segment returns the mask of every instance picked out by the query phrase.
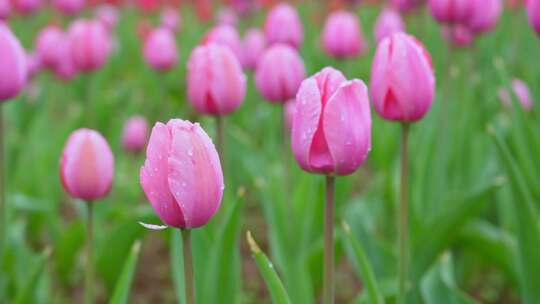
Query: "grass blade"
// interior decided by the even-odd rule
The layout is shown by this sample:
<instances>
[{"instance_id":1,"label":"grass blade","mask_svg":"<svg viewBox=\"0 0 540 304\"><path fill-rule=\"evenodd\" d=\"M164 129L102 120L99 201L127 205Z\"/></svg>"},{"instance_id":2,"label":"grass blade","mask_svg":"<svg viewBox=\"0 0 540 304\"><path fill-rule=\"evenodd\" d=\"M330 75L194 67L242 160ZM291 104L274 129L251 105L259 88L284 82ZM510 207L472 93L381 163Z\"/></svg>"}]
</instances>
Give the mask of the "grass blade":
<instances>
[{"instance_id":1,"label":"grass blade","mask_svg":"<svg viewBox=\"0 0 540 304\"><path fill-rule=\"evenodd\" d=\"M130 253L123 267L121 274L117 283L112 297L109 302L111 304L124 304L128 303L131 287L137 264L139 254L140 250L140 241L136 241L133 245L131 249Z\"/></svg>"}]
</instances>

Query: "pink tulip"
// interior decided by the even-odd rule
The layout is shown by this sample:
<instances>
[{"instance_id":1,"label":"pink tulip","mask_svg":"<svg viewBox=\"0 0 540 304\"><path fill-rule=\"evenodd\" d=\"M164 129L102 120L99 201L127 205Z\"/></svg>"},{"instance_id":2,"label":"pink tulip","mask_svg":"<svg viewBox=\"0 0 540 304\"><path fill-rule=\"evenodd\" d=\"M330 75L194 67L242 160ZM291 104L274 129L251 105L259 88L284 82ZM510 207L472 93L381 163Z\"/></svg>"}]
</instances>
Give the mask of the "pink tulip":
<instances>
[{"instance_id":1,"label":"pink tulip","mask_svg":"<svg viewBox=\"0 0 540 304\"><path fill-rule=\"evenodd\" d=\"M226 7L221 9L218 13L217 18L217 23L218 25L222 25L233 26L233 27L237 26L238 22L238 18L235 11L229 8Z\"/></svg>"},{"instance_id":2,"label":"pink tulip","mask_svg":"<svg viewBox=\"0 0 540 304\"><path fill-rule=\"evenodd\" d=\"M465 26L460 24L454 25L443 25L442 30L443 35L446 40L456 47L464 47L468 46L472 44L474 40L474 34L469 28Z\"/></svg>"},{"instance_id":3,"label":"pink tulip","mask_svg":"<svg viewBox=\"0 0 540 304\"><path fill-rule=\"evenodd\" d=\"M35 13L35 12L41 8L42 4L41 0L12 0L12 4L14 9L19 13L22 15L27 15Z\"/></svg>"},{"instance_id":4,"label":"pink tulip","mask_svg":"<svg viewBox=\"0 0 540 304\"><path fill-rule=\"evenodd\" d=\"M244 99L246 92L246 78L238 60L228 48L214 44L204 46L200 46L194 49L188 62L187 81L189 101L198 112L214 115L225 115L234 111L240 106Z\"/></svg>"},{"instance_id":5,"label":"pink tulip","mask_svg":"<svg viewBox=\"0 0 540 304\"><path fill-rule=\"evenodd\" d=\"M309 172L328 174L345 175L353 173L365 160L371 148L371 118L368 94L365 84L360 80L356 79L348 81L342 73L332 68L324 68L322 71L303 81L296 97L296 111L292 128L292 147L295 157L301 168Z\"/></svg>"},{"instance_id":6,"label":"pink tulip","mask_svg":"<svg viewBox=\"0 0 540 304\"><path fill-rule=\"evenodd\" d=\"M430 55L415 37L403 33L396 33L390 37L386 38L379 43L372 66L370 87L375 109L384 119L410 122L421 119L429 109L433 101L435 85L435 80Z\"/></svg>"},{"instance_id":7,"label":"pink tulip","mask_svg":"<svg viewBox=\"0 0 540 304\"><path fill-rule=\"evenodd\" d=\"M259 59L264 52L267 46L265 37L263 32L258 29L253 28L247 31L244 38L243 43L243 65L248 68L254 70L256 67Z\"/></svg>"},{"instance_id":8,"label":"pink tulip","mask_svg":"<svg viewBox=\"0 0 540 304\"><path fill-rule=\"evenodd\" d=\"M170 7L163 10L160 17L161 27L167 28L173 32L178 32L180 31L181 23L181 17L179 11L175 8Z\"/></svg>"},{"instance_id":9,"label":"pink tulip","mask_svg":"<svg viewBox=\"0 0 540 304\"><path fill-rule=\"evenodd\" d=\"M288 130L292 130L292 127L296 110L296 99L291 99L285 103L284 119L285 127Z\"/></svg>"},{"instance_id":10,"label":"pink tulip","mask_svg":"<svg viewBox=\"0 0 540 304\"><path fill-rule=\"evenodd\" d=\"M146 147L148 135L148 124L145 118L141 116L133 116L127 120L124 126L122 138L122 145L125 150L129 152L138 153L142 151Z\"/></svg>"},{"instance_id":11,"label":"pink tulip","mask_svg":"<svg viewBox=\"0 0 540 304\"><path fill-rule=\"evenodd\" d=\"M107 60L111 46L111 41L108 33L103 25L99 21L79 20L71 24L68 31L69 43L74 64L81 72L90 72L99 69Z\"/></svg>"},{"instance_id":12,"label":"pink tulip","mask_svg":"<svg viewBox=\"0 0 540 304\"><path fill-rule=\"evenodd\" d=\"M344 11L338 11L330 14L325 23L322 35L322 41L324 49L328 54L337 58L353 58L365 52L366 47L357 16L351 13Z\"/></svg>"},{"instance_id":13,"label":"pink tulip","mask_svg":"<svg viewBox=\"0 0 540 304\"><path fill-rule=\"evenodd\" d=\"M85 0L53 0L52 3L55 8L62 13L66 15L74 15L81 11L84 8L85 4Z\"/></svg>"},{"instance_id":14,"label":"pink tulip","mask_svg":"<svg viewBox=\"0 0 540 304\"><path fill-rule=\"evenodd\" d=\"M41 61L38 55L37 54L32 52L33 53L28 53L26 54L27 68L27 78L30 79L34 77L41 69Z\"/></svg>"},{"instance_id":15,"label":"pink tulip","mask_svg":"<svg viewBox=\"0 0 540 304\"><path fill-rule=\"evenodd\" d=\"M255 80L256 86L258 90L268 101L284 103L288 100L294 98L301 83L305 77L305 71L304 64L301 57L295 49L287 45L282 44L278 44L271 47L264 52L257 65Z\"/></svg>"},{"instance_id":16,"label":"pink tulip","mask_svg":"<svg viewBox=\"0 0 540 304\"><path fill-rule=\"evenodd\" d=\"M89 129L78 129L70 135L63 150L60 163L60 173L62 184L66 192L72 197L88 201L93 201L105 197L111 189L114 172L114 157L110 148L105 138L99 132Z\"/></svg>"},{"instance_id":17,"label":"pink tulip","mask_svg":"<svg viewBox=\"0 0 540 304\"><path fill-rule=\"evenodd\" d=\"M498 21L502 11L503 6L501 0L471 0L472 4L472 11L470 16L466 24L474 33L480 33L489 31L494 28Z\"/></svg>"},{"instance_id":18,"label":"pink tulip","mask_svg":"<svg viewBox=\"0 0 540 304\"><path fill-rule=\"evenodd\" d=\"M59 62L62 58L62 49L66 46L61 42L66 39L65 34L59 26L51 25L47 26L40 31L38 35L35 43L37 52L44 67L51 69L54 69Z\"/></svg>"},{"instance_id":19,"label":"pink tulip","mask_svg":"<svg viewBox=\"0 0 540 304\"><path fill-rule=\"evenodd\" d=\"M512 79L512 88L513 92L517 98L517 99L525 111L531 111L533 104L531 94L529 89L527 85L521 80L517 79ZM507 107L512 108L512 98L507 90L503 88L498 90L499 96L503 104Z\"/></svg>"},{"instance_id":20,"label":"pink tulip","mask_svg":"<svg viewBox=\"0 0 540 304\"><path fill-rule=\"evenodd\" d=\"M530 23L536 32L540 35L540 0L527 0L526 5L528 17Z\"/></svg>"},{"instance_id":21,"label":"pink tulip","mask_svg":"<svg viewBox=\"0 0 540 304\"><path fill-rule=\"evenodd\" d=\"M242 42L240 37L237 31L234 27L227 25L220 25L207 32L203 38L202 44L208 45L213 43L228 47L234 54L239 61L241 61L243 56L242 53Z\"/></svg>"},{"instance_id":22,"label":"pink tulip","mask_svg":"<svg viewBox=\"0 0 540 304\"><path fill-rule=\"evenodd\" d=\"M98 7L97 6L95 13L95 17L106 29L110 31L115 28L118 22L118 10L113 5L105 4Z\"/></svg>"},{"instance_id":23,"label":"pink tulip","mask_svg":"<svg viewBox=\"0 0 540 304\"><path fill-rule=\"evenodd\" d=\"M468 22L467 21L472 12L472 0L428 0L428 4L432 15L439 23L447 23L451 24Z\"/></svg>"},{"instance_id":24,"label":"pink tulip","mask_svg":"<svg viewBox=\"0 0 540 304\"><path fill-rule=\"evenodd\" d=\"M375 26L374 34L377 44L385 38L395 33L400 32L404 32L405 26L400 14L396 11L392 9L384 9L381 13L377 19Z\"/></svg>"},{"instance_id":25,"label":"pink tulip","mask_svg":"<svg viewBox=\"0 0 540 304\"><path fill-rule=\"evenodd\" d=\"M268 14L265 21L264 28L267 39L270 44L282 43L287 44L295 48L299 48L303 40L303 32L301 20L295 8L287 4L282 3L274 6Z\"/></svg>"},{"instance_id":26,"label":"pink tulip","mask_svg":"<svg viewBox=\"0 0 540 304\"><path fill-rule=\"evenodd\" d=\"M77 75L78 71L73 58L72 54L72 50L70 47L70 42L68 36L64 35L63 39L58 42L58 60L56 64L52 68L53 73L57 78L66 82L72 79Z\"/></svg>"},{"instance_id":27,"label":"pink tulip","mask_svg":"<svg viewBox=\"0 0 540 304\"><path fill-rule=\"evenodd\" d=\"M2 21L0 21L0 102L8 100L16 96L22 90L26 83L28 70L27 66L26 53L17 38L13 34L7 25Z\"/></svg>"},{"instance_id":28,"label":"pink tulip","mask_svg":"<svg viewBox=\"0 0 540 304\"><path fill-rule=\"evenodd\" d=\"M250 0L232 0L230 4L236 13L243 16L251 14L257 7L258 5L256 1Z\"/></svg>"},{"instance_id":29,"label":"pink tulip","mask_svg":"<svg viewBox=\"0 0 540 304\"><path fill-rule=\"evenodd\" d=\"M7 19L11 13L11 4L9 0L0 0L0 20L5 19Z\"/></svg>"},{"instance_id":30,"label":"pink tulip","mask_svg":"<svg viewBox=\"0 0 540 304\"><path fill-rule=\"evenodd\" d=\"M160 219L168 226L187 229L195 228L205 225L214 215L220 206L224 188L223 175L218 154L210 138L199 125L178 119L174 119L165 124L157 122L152 131L146 153L146 160L140 172L140 183L147 197Z\"/></svg>"},{"instance_id":31,"label":"pink tulip","mask_svg":"<svg viewBox=\"0 0 540 304\"><path fill-rule=\"evenodd\" d=\"M163 28L159 28L150 32L150 33L144 42L143 54L146 61L152 68L158 71L165 71L171 69L176 64L178 59L176 43L174 35L169 29Z\"/></svg>"}]
</instances>

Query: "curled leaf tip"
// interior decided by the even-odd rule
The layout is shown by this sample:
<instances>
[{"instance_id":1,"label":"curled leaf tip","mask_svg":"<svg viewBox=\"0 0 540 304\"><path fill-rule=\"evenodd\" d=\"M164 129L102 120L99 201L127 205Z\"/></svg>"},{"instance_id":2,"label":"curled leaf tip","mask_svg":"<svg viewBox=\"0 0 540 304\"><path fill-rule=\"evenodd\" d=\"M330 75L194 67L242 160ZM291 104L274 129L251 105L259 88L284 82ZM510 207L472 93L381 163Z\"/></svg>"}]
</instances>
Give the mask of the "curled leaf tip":
<instances>
[{"instance_id":1,"label":"curled leaf tip","mask_svg":"<svg viewBox=\"0 0 540 304\"><path fill-rule=\"evenodd\" d=\"M249 245L250 249L252 252L252 253L256 254L261 252L261 250L253 238L250 231L247 231L246 235L247 241Z\"/></svg>"}]
</instances>

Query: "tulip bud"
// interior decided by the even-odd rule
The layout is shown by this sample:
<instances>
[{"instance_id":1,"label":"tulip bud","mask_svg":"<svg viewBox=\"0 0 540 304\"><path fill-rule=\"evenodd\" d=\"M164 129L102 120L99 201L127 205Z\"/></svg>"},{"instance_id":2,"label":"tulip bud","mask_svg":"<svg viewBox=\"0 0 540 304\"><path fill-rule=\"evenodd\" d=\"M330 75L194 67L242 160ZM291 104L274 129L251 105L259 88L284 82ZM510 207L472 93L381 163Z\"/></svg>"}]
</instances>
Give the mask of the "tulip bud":
<instances>
[{"instance_id":1,"label":"tulip bud","mask_svg":"<svg viewBox=\"0 0 540 304\"><path fill-rule=\"evenodd\" d=\"M210 138L199 125L178 119L172 119L166 125L158 122L152 130L146 154L146 160L140 172L140 183L147 197L160 219L169 226L186 229L196 228L205 225L215 214L221 203L224 187L222 170L218 154Z\"/></svg>"},{"instance_id":2,"label":"tulip bud","mask_svg":"<svg viewBox=\"0 0 540 304\"><path fill-rule=\"evenodd\" d=\"M114 172L114 157L110 148L106 140L99 132L89 129L78 129L70 135L64 147L60 162L60 172L62 184L66 192L72 197L88 201L93 201L105 197L111 189Z\"/></svg>"},{"instance_id":3,"label":"tulip bud","mask_svg":"<svg viewBox=\"0 0 540 304\"><path fill-rule=\"evenodd\" d=\"M353 173L365 160L371 148L371 118L368 94L365 84L360 80L356 79L348 81L342 73L332 68L324 68L322 71L303 81L296 97L296 111L292 128L292 147L295 157L301 168L309 172L340 175L347 175Z\"/></svg>"},{"instance_id":4,"label":"tulip bud","mask_svg":"<svg viewBox=\"0 0 540 304\"><path fill-rule=\"evenodd\" d=\"M366 47L359 23L356 15L345 11L337 11L329 15L324 26L322 36L322 40L324 49L328 54L337 58L353 58L365 52Z\"/></svg>"},{"instance_id":5,"label":"tulip bud","mask_svg":"<svg viewBox=\"0 0 540 304\"><path fill-rule=\"evenodd\" d=\"M300 84L305 77L305 71L304 64L301 57L295 49L287 45L279 44L270 47L264 52L258 63L255 78L256 86L261 95L271 102L279 102L283 103L290 99L294 98Z\"/></svg>"},{"instance_id":6,"label":"tulip bud","mask_svg":"<svg viewBox=\"0 0 540 304\"><path fill-rule=\"evenodd\" d=\"M466 23L471 14L472 10L472 0L428 0L428 4L432 15L439 23L447 23L451 24L458 23Z\"/></svg>"},{"instance_id":7,"label":"tulip bud","mask_svg":"<svg viewBox=\"0 0 540 304\"><path fill-rule=\"evenodd\" d=\"M442 30L443 35L446 40L451 44L456 47L464 47L468 46L472 44L474 40L474 34L469 28L465 26L460 24L454 25L443 25Z\"/></svg>"},{"instance_id":8,"label":"tulip bud","mask_svg":"<svg viewBox=\"0 0 540 304\"><path fill-rule=\"evenodd\" d=\"M0 21L0 102L8 100L16 96L22 90L26 83L28 70L26 57L26 53L17 38L13 34L9 28L4 22Z\"/></svg>"},{"instance_id":9,"label":"tulip bud","mask_svg":"<svg viewBox=\"0 0 540 304\"><path fill-rule=\"evenodd\" d=\"M111 46L110 38L105 28L100 22L96 21L78 20L71 24L68 31L69 43L74 63L78 70L85 72L89 72L97 70L106 62Z\"/></svg>"},{"instance_id":10,"label":"tulip bud","mask_svg":"<svg viewBox=\"0 0 540 304\"><path fill-rule=\"evenodd\" d=\"M167 28L173 32L177 32L180 30L181 24L181 17L178 10L174 8L167 8L162 11L160 18L161 26L162 27Z\"/></svg>"},{"instance_id":11,"label":"tulip bud","mask_svg":"<svg viewBox=\"0 0 540 304\"><path fill-rule=\"evenodd\" d=\"M370 87L375 109L384 119L410 122L421 119L429 109L433 100L435 85L435 78L429 54L415 37L402 33L396 33L390 37L386 38L379 43L372 66Z\"/></svg>"},{"instance_id":12,"label":"tulip bud","mask_svg":"<svg viewBox=\"0 0 540 304\"><path fill-rule=\"evenodd\" d=\"M0 0L0 20L7 19L11 13L11 4L9 0Z\"/></svg>"},{"instance_id":13,"label":"tulip bud","mask_svg":"<svg viewBox=\"0 0 540 304\"><path fill-rule=\"evenodd\" d=\"M234 111L240 106L244 99L246 92L246 78L238 61L229 48L214 44L196 47L193 51L188 62L187 80L189 101L198 112L214 115L225 115Z\"/></svg>"},{"instance_id":14,"label":"tulip bud","mask_svg":"<svg viewBox=\"0 0 540 304\"><path fill-rule=\"evenodd\" d=\"M85 0L53 0L52 5L59 11L64 14L69 15L74 15L81 11L84 8L85 4Z\"/></svg>"},{"instance_id":15,"label":"tulip bud","mask_svg":"<svg viewBox=\"0 0 540 304\"><path fill-rule=\"evenodd\" d=\"M165 71L171 69L176 63L178 59L176 43L175 37L169 29L163 28L159 28L150 32L150 33L144 42L143 54L146 61L152 68L158 71Z\"/></svg>"},{"instance_id":16,"label":"tulip bud","mask_svg":"<svg viewBox=\"0 0 540 304\"><path fill-rule=\"evenodd\" d=\"M63 39L58 42L58 58L57 62L52 69L56 77L59 79L67 82L77 75L78 70L74 63L72 52L69 39L65 34Z\"/></svg>"},{"instance_id":17,"label":"tulip bud","mask_svg":"<svg viewBox=\"0 0 540 304\"><path fill-rule=\"evenodd\" d=\"M118 22L118 12L116 8L112 5L106 4L102 5L101 5L97 8L96 9L95 13L95 17L106 29L110 31L115 28Z\"/></svg>"},{"instance_id":18,"label":"tulip bud","mask_svg":"<svg viewBox=\"0 0 540 304\"><path fill-rule=\"evenodd\" d=\"M122 145L126 151L137 153L141 152L145 147L147 143L148 131L148 126L147 122L145 118L141 116L133 116L127 120L124 126L122 138Z\"/></svg>"},{"instance_id":19,"label":"tulip bud","mask_svg":"<svg viewBox=\"0 0 540 304\"><path fill-rule=\"evenodd\" d=\"M303 32L301 20L295 8L287 4L278 4L271 9L266 18L264 26L265 34L270 45L271 44L283 43L289 45L295 48L299 48L303 39Z\"/></svg>"},{"instance_id":20,"label":"tulip bud","mask_svg":"<svg viewBox=\"0 0 540 304\"><path fill-rule=\"evenodd\" d=\"M526 5L528 16L529 21L532 26L536 32L540 35L540 0L527 0Z\"/></svg>"},{"instance_id":21,"label":"tulip bud","mask_svg":"<svg viewBox=\"0 0 540 304\"><path fill-rule=\"evenodd\" d=\"M209 44L218 44L229 48L240 62L242 59L242 43L239 35L237 31L234 27L227 25L221 25L214 28L204 35L203 39L202 44L208 45Z\"/></svg>"},{"instance_id":22,"label":"tulip bud","mask_svg":"<svg viewBox=\"0 0 540 304\"><path fill-rule=\"evenodd\" d=\"M257 29L249 29L245 35L243 42L243 52L242 50L243 58L243 65L248 68L254 71L260 58L266 48L266 39L263 32Z\"/></svg>"},{"instance_id":23,"label":"tulip bud","mask_svg":"<svg viewBox=\"0 0 540 304\"><path fill-rule=\"evenodd\" d=\"M377 44L385 38L395 33L400 32L404 32L405 26L400 14L396 11L392 9L385 9L381 13L377 19L375 26L374 34Z\"/></svg>"},{"instance_id":24,"label":"tulip bud","mask_svg":"<svg viewBox=\"0 0 540 304\"><path fill-rule=\"evenodd\" d=\"M490 31L496 25L502 11L502 4L501 0L471 0L472 4L472 9L471 14L466 24L471 31L475 33L480 33Z\"/></svg>"},{"instance_id":25,"label":"tulip bud","mask_svg":"<svg viewBox=\"0 0 540 304\"><path fill-rule=\"evenodd\" d=\"M518 101L525 111L531 111L533 104L530 91L527 85L521 80L517 79L512 79L512 88L513 92L517 98ZM512 98L507 90L502 88L498 90L499 97L504 106L511 108L512 106Z\"/></svg>"},{"instance_id":26,"label":"tulip bud","mask_svg":"<svg viewBox=\"0 0 540 304\"><path fill-rule=\"evenodd\" d=\"M62 48L66 46L61 43L65 39L65 35L61 28L52 25L44 28L40 31L38 35L35 43L38 54L42 63L45 67L53 70L62 58Z\"/></svg>"},{"instance_id":27,"label":"tulip bud","mask_svg":"<svg viewBox=\"0 0 540 304\"><path fill-rule=\"evenodd\" d=\"M42 4L41 0L12 0L12 4L14 9L20 14L23 15L29 15L34 13L38 10L39 10Z\"/></svg>"}]
</instances>

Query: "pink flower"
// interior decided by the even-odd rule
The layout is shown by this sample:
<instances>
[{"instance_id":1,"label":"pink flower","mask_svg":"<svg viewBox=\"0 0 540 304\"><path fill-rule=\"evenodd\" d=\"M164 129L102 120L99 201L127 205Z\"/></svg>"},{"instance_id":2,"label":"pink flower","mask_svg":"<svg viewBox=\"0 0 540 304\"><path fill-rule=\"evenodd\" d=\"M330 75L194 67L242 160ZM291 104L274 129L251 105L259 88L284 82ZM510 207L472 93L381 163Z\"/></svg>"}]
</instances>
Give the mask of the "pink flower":
<instances>
[{"instance_id":1,"label":"pink flower","mask_svg":"<svg viewBox=\"0 0 540 304\"><path fill-rule=\"evenodd\" d=\"M181 23L181 17L179 12L177 8L168 7L163 10L160 17L161 27L167 28L173 32L177 32L180 31Z\"/></svg>"},{"instance_id":2,"label":"pink flower","mask_svg":"<svg viewBox=\"0 0 540 304\"><path fill-rule=\"evenodd\" d=\"M111 40L107 31L103 25L98 21L78 20L71 24L68 31L69 43L74 64L80 71L87 72L95 71L105 64L111 48Z\"/></svg>"},{"instance_id":3,"label":"pink flower","mask_svg":"<svg viewBox=\"0 0 540 304\"><path fill-rule=\"evenodd\" d=\"M208 32L203 38L202 44L208 45L213 43L228 47L234 54L239 61L243 60L242 59L242 42L240 37L237 31L234 27L227 25L219 25Z\"/></svg>"},{"instance_id":4,"label":"pink flower","mask_svg":"<svg viewBox=\"0 0 540 304\"><path fill-rule=\"evenodd\" d=\"M42 4L41 0L12 0L12 4L14 9L19 13L22 15L27 15L35 13L35 12L41 8Z\"/></svg>"},{"instance_id":5,"label":"pink flower","mask_svg":"<svg viewBox=\"0 0 540 304\"><path fill-rule=\"evenodd\" d=\"M512 88L513 92L517 98L517 99L525 111L531 111L533 104L531 94L529 89L527 85L521 80L517 79L512 79ZM499 96L503 104L507 107L512 108L512 98L507 90L501 87L498 91Z\"/></svg>"},{"instance_id":6,"label":"pink flower","mask_svg":"<svg viewBox=\"0 0 540 304\"><path fill-rule=\"evenodd\" d=\"M11 4L9 0L0 0L0 20L5 19L7 19L11 13Z\"/></svg>"},{"instance_id":7,"label":"pink flower","mask_svg":"<svg viewBox=\"0 0 540 304\"><path fill-rule=\"evenodd\" d=\"M157 122L152 131L146 153L146 160L140 172L140 183L147 197L160 219L169 226L188 229L195 228L205 225L217 211L221 203L224 187L222 170L218 154L210 138L199 125L178 119L174 119L165 124Z\"/></svg>"},{"instance_id":8,"label":"pink flower","mask_svg":"<svg viewBox=\"0 0 540 304\"><path fill-rule=\"evenodd\" d=\"M384 9L381 13L377 19L375 26L374 34L377 44L385 38L395 33L400 32L404 32L405 26L400 14L396 11L392 9Z\"/></svg>"},{"instance_id":9,"label":"pink flower","mask_svg":"<svg viewBox=\"0 0 540 304\"><path fill-rule=\"evenodd\" d=\"M146 61L152 68L158 71L165 71L169 70L177 63L178 57L177 53L176 40L171 30L164 28L157 28L159 29L152 30L146 38L144 42L143 54Z\"/></svg>"},{"instance_id":10,"label":"pink flower","mask_svg":"<svg viewBox=\"0 0 540 304\"><path fill-rule=\"evenodd\" d=\"M214 115L225 115L234 111L240 106L244 99L246 92L246 78L238 60L228 48L214 44L204 46L200 46L194 49L188 62L187 81L189 101L198 112Z\"/></svg>"},{"instance_id":11,"label":"pink flower","mask_svg":"<svg viewBox=\"0 0 540 304\"><path fill-rule=\"evenodd\" d=\"M63 150L60 162L60 173L62 184L66 192L72 197L88 201L93 201L105 197L111 189L114 172L114 157L110 148L104 137L96 131L89 129L78 129L70 135Z\"/></svg>"},{"instance_id":12,"label":"pink flower","mask_svg":"<svg viewBox=\"0 0 540 304\"><path fill-rule=\"evenodd\" d=\"M37 52L43 65L47 68L54 69L58 63L62 60L62 48L66 47L66 45L62 44L62 41L66 39L65 34L62 29L54 25L49 25L51 26L47 26L40 31L38 35L35 43Z\"/></svg>"},{"instance_id":13,"label":"pink flower","mask_svg":"<svg viewBox=\"0 0 540 304\"><path fill-rule=\"evenodd\" d=\"M474 33L480 33L489 31L494 28L498 21L501 14L503 5L501 0L471 0L472 4L472 11L470 16L466 23L467 27Z\"/></svg>"},{"instance_id":14,"label":"pink flower","mask_svg":"<svg viewBox=\"0 0 540 304\"><path fill-rule=\"evenodd\" d=\"M267 49L263 54L258 63L255 78L256 86L261 95L271 102L279 102L283 103L290 99L294 98L300 85L305 76L305 71L304 64L301 57L295 49L287 45L277 44Z\"/></svg>"},{"instance_id":15,"label":"pink flower","mask_svg":"<svg viewBox=\"0 0 540 304\"><path fill-rule=\"evenodd\" d=\"M465 47L471 45L473 42L475 37L473 32L469 28L465 26L460 24L454 25L442 25L442 32L445 39L450 42L453 46L458 47Z\"/></svg>"},{"instance_id":16,"label":"pink flower","mask_svg":"<svg viewBox=\"0 0 540 304\"><path fill-rule=\"evenodd\" d=\"M540 35L540 0L527 0L526 5L527 12L529 21L531 25L538 34Z\"/></svg>"},{"instance_id":17,"label":"pink flower","mask_svg":"<svg viewBox=\"0 0 540 304\"><path fill-rule=\"evenodd\" d=\"M141 152L145 148L147 143L148 133L148 124L145 118L141 116L133 116L127 120L124 126L122 138L122 145L125 150L130 152L137 153Z\"/></svg>"},{"instance_id":18,"label":"pink flower","mask_svg":"<svg viewBox=\"0 0 540 304\"><path fill-rule=\"evenodd\" d=\"M440 23L447 23L451 24L456 23L466 23L472 12L472 0L428 0L428 4L432 15Z\"/></svg>"},{"instance_id":19,"label":"pink flower","mask_svg":"<svg viewBox=\"0 0 540 304\"><path fill-rule=\"evenodd\" d=\"M96 8L95 15L95 17L106 29L110 31L115 28L118 22L118 10L113 5L107 4L103 4Z\"/></svg>"},{"instance_id":20,"label":"pink flower","mask_svg":"<svg viewBox=\"0 0 540 304\"><path fill-rule=\"evenodd\" d=\"M412 36L402 33L398 33L386 38L379 43L372 66L370 87L375 109L379 115L385 119L410 122L419 120L424 116L431 106L433 100L435 85L435 78L429 54L421 44Z\"/></svg>"},{"instance_id":21,"label":"pink flower","mask_svg":"<svg viewBox=\"0 0 540 304\"><path fill-rule=\"evenodd\" d=\"M13 34L9 28L4 22L0 21L0 102L8 100L16 96L24 87L26 83L28 70L26 57L26 53L17 38Z\"/></svg>"},{"instance_id":22,"label":"pink flower","mask_svg":"<svg viewBox=\"0 0 540 304\"><path fill-rule=\"evenodd\" d=\"M52 3L55 8L59 11L67 15L74 15L81 11L84 8L85 4L85 0L53 0Z\"/></svg>"},{"instance_id":23,"label":"pink flower","mask_svg":"<svg viewBox=\"0 0 540 304\"><path fill-rule=\"evenodd\" d=\"M65 34L62 40L58 41L58 60L56 64L52 68L53 73L57 78L66 82L72 79L77 75L78 71L77 67L75 65L74 60L72 54L72 49L70 48L70 44L69 37Z\"/></svg>"},{"instance_id":24,"label":"pink flower","mask_svg":"<svg viewBox=\"0 0 540 304\"><path fill-rule=\"evenodd\" d=\"M366 47L359 23L356 15L345 11L337 11L329 15L325 23L322 35L322 40L324 49L328 54L337 58L353 58L365 52Z\"/></svg>"},{"instance_id":25,"label":"pink flower","mask_svg":"<svg viewBox=\"0 0 540 304\"><path fill-rule=\"evenodd\" d=\"M287 44L295 48L299 48L303 40L303 32L301 20L295 8L287 4L282 3L274 6L268 14L265 21L264 28L265 34L270 45L271 44L282 43Z\"/></svg>"},{"instance_id":26,"label":"pink flower","mask_svg":"<svg viewBox=\"0 0 540 304\"><path fill-rule=\"evenodd\" d=\"M217 16L217 24L220 25L224 25L231 26L235 27L236 26L238 22L238 18L236 12L230 8L226 7L220 9Z\"/></svg>"},{"instance_id":27,"label":"pink flower","mask_svg":"<svg viewBox=\"0 0 540 304\"><path fill-rule=\"evenodd\" d=\"M345 175L353 173L365 160L371 148L371 118L368 94L365 84L360 80L356 79L348 81L342 73L332 68L324 68L322 71L303 81L296 98L296 109L292 131L292 149L296 159L301 168L309 172L328 174Z\"/></svg>"},{"instance_id":28,"label":"pink flower","mask_svg":"<svg viewBox=\"0 0 540 304\"><path fill-rule=\"evenodd\" d=\"M267 46L266 39L263 32L258 29L254 28L247 31L244 38L243 43L243 65L248 68L253 70L255 69L260 58L264 52Z\"/></svg>"}]
</instances>

